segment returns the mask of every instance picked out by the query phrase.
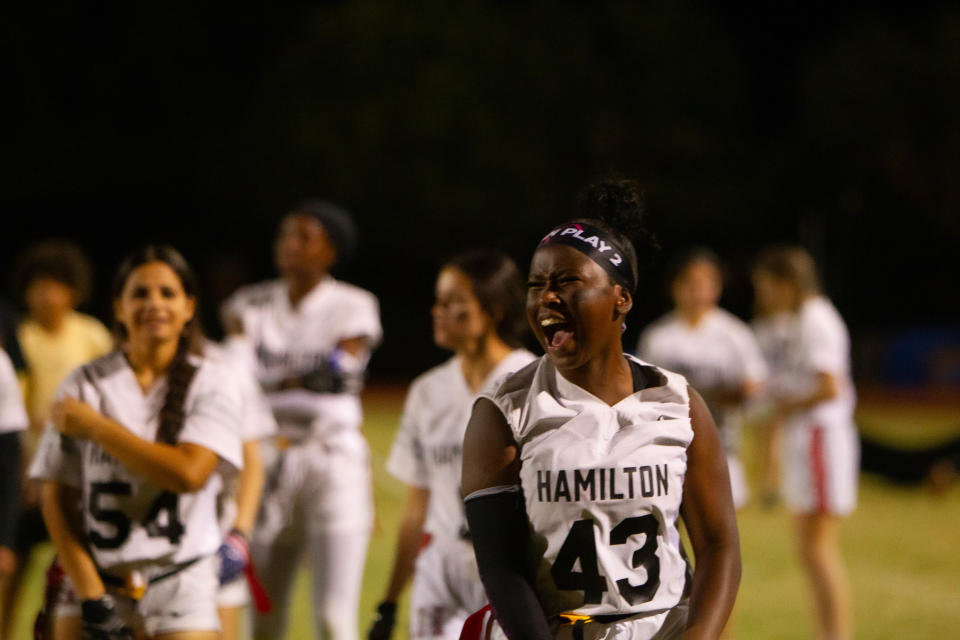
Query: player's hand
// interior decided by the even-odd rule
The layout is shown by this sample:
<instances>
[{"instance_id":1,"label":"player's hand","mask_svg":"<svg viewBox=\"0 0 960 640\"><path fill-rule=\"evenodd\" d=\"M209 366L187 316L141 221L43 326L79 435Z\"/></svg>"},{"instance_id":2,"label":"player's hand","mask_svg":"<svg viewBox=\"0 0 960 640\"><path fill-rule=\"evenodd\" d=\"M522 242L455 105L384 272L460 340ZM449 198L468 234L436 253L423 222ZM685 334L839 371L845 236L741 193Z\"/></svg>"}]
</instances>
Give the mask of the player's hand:
<instances>
[{"instance_id":1,"label":"player's hand","mask_svg":"<svg viewBox=\"0 0 960 640\"><path fill-rule=\"evenodd\" d=\"M396 611L396 602L382 601L377 608L377 616L367 635L368 640L389 640L395 625Z\"/></svg>"},{"instance_id":2,"label":"player's hand","mask_svg":"<svg viewBox=\"0 0 960 640\"><path fill-rule=\"evenodd\" d=\"M62 434L80 438L91 438L94 430L102 415L91 406L77 399L67 396L54 404L51 410L51 421L54 427Z\"/></svg>"},{"instance_id":3,"label":"player's hand","mask_svg":"<svg viewBox=\"0 0 960 640\"><path fill-rule=\"evenodd\" d=\"M221 585L231 582L241 575L250 561L249 544L245 534L234 528L227 536L217 552L218 558L220 559L219 580Z\"/></svg>"},{"instance_id":4,"label":"player's hand","mask_svg":"<svg viewBox=\"0 0 960 640\"><path fill-rule=\"evenodd\" d=\"M114 600L108 593L95 600L86 600L81 603L82 619L82 640L133 640L133 633L116 609L116 604Z\"/></svg>"}]
</instances>

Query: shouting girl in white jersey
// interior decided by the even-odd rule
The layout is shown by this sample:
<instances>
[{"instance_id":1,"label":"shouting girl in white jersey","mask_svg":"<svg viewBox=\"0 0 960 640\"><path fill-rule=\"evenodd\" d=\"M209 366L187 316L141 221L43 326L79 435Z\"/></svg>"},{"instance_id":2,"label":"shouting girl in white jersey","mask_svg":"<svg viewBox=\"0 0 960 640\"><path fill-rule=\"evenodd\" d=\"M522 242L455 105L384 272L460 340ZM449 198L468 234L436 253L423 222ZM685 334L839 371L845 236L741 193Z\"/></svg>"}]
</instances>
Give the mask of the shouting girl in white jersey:
<instances>
[{"instance_id":1,"label":"shouting girl in white jersey","mask_svg":"<svg viewBox=\"0 0 960 640\"><path fill-rule=\"evenodd\" d=\"M254 636L259 640L283 638L294 578L304 556L313 574L313 611L319 640L354 640L358 637L357 612L364 564L373 516L372 491L368 446L360 430L362 415L359 393L370 352L381 340L378 301L371 293L333 278L328 271L352 252L356 233L348 213L328 203L307 201L283 218L275 245L275 257L282 279L242 288L223 307L233 353L245 352L249 365L265 392L279 427L269 471L260 520L253 537L253 560L275 605L273 613L256 617Z\"/></svg>"},{"instance_id":2,"label":"shouting girl in white jersey","mask_svg":"<svg viewBox=\"0 0 960 640\"><path fill-rule=\"evenodd\" d=\"M740 574L739 543L723 448L706 404L682 377L623 354L621 329L633 302L639 272L636 247L643 236L639 187L632 181L620 180L591 185L582 198L582 218L556 227L538 245L529 270L527 318L547 355L516 373L476 402L464 441L462 489L481 576L498 626L490 627L489 612L470 617L461 637L492 637L531 640L554 638L717 638L734 602ZM690 581L676 520L682 515L696 556L696 570Z\"/></svg>"},{"instance_id":3,"label":"shouting girl in white jersey","mask_svg":"<svg viewBox=\"0 0 960 640\"><path fill-rule=\"evenodd\" d=\"M62 386L30 475L43 481L43 514L61 564L69 578L64 598L54 610L56 639L85 638L162 637L166 639L195 640L218 638L216 552L221 542L215 505L224 474L231 475L241 467L241 445L236 433L241 404L235 385L223 385L224 372L212 363L191 354L200 336L196 320L195 277L182 256L170 247L150 245L133 254L120 266L113 287L114 312L119 326L121 348L73 371Z\"/></svg>"},{"instance_id":4,"label":"shouting girl in white jersey","mask_svg":"<svg viewBox=\"0 0 960 640\"><path fill-rule=\"evenodd\" d=\"M436 301L432 309L434 342L439 346L454 351L454 357L415 379L408 394L401 423L386 468L409 486L408 500L399 533L391 579L383 601L378 608L379 617L368 634L369 640L386 640L391 635L397 598L413 573L414 579L411 601L410 639L458 639L465 618L486 603L466 525L460 489L462 440L476 394L497 379L526 365L535 357L519 345L525 322L523 315L523 287L517 267L509 257L492 251L476 251L453 258L440 271L436 285Z\"/></svg>"},{"instance_id":5,"label":"shouting girl in white jersey","mask_svg":"<svg viewBox=\"0 0 960 640\"><path fill-rule=\"evenodd\" d=\"M801 559L813 592L816 638L823 640L844 640L851 637L850 595L836 529L837 518L851 512L856 505L859 453L859 442L854 422L855 392L851 377L849 333L841 317L829 300L821 295L812 256L799 247L768 248L759 257L752 276L759 307L786 318L783 362L774 366L779 376L772 388L774 407L772 421L785 424L782 445L782 494L787 507L794 513Z\"/></svg>"},{"instance_id":6,"label":"shouting girl in white jersey","mask_svg":"<svg viewBox=\"0 0 960 640\"><path fill-rule=\"evenodd\" d=\"M735 507L739 508L746 503L749 493L743 468L738 455L743 407L746 401L759 391L766 374L765 362L750 328L740 319L718 306L722 289L722 279L719 260L710 249L696 248L679 257L671 271L670 289L675 305L673 310L647 327L640 336L637 355L647 361L682 374L703 396L716 420L725 446Z\"/></svg>"}]
</instances>

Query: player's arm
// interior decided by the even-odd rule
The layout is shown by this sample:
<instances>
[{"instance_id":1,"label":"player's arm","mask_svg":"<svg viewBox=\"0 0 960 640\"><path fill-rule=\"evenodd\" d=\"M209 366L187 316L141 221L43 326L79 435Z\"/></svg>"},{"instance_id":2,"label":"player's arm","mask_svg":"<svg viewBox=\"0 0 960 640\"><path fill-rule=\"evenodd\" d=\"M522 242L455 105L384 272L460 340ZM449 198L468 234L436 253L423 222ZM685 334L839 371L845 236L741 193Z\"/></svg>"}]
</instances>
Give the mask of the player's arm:
<instances>
[{"instance_id":1,"label":"player's arm","mask_svg":"<svg viewBox=\"0 0 960 640\"><path fill-rule=\"evenodd\" d=\"M366 366L370 356L370 342L364 335L341 340L335 349L326 356L314 369L296 376L284 379L280 384L280 389L303 389L319 393L359 393L362 389Z\"/></svg>"},{"instance_id":2,"label":"player's arm","mask_svg":"<svg viewBox=\"0 0 960 640\"><path fill-rule=\"evenodd\" d=\"M732 610L741 576L741 564L738 533L725 455L712 417L704 401L696 391L690 388L690 413L694 436L688 450L688 465L683 490L681 513L691 541L695 558L695 569L690 598L690 610L685 640L710 639L719 637Z\"/></svg>"},{"instance_id":3,"label":"player's arm","mask_svg":"<svg viewBox=\"0 0 960 640\"><path fill-rule=\"evenodd\" d=\"M368 640L385 640L391 637L395 621L396 604L403 590L413 575L415 563L420 548L431 490L411 485L408 490L408 496L398 532L393 563L387 590L377 608L377 617L367 635Z\"/></svg>"},{"instance_id":4,"label":"player's arm","mask_svg":"<svg viewBox=\"0 0 960 640\"><path fill-rule=\"evenodd\" d=\"M237 512L231 529L227 534L217 552L220 561L219 576L220 584L225 584L234 580L246 569L250 561L249 541L257 514L264 484L264 471L258 440L243 441L242 449L243 467L240 472L236 496Z\"/></svg>"},{"instance_id":5,"label":"player's arm","mask_svg":"<svg viewBox=\"0 0 960 640\"><path fill-rule=\"evenodd\" d=\"M119 423L101 414L85 403L70 397L66 397L53 406L52 421L55 428L65 435L94 440L108 453L120 461L131 470L162 489L178 493L196 492L203 487L218 464L218 456L208 448L192 443L182 443L170 445L142 439Z\"/></svg>"},{"instance_id":6,"label":"player's arm","mask_svg":"<svg viewBox=\"0 0 960 640\"><path fill-rule=\"evenodd\" d=\"M242 449L243 467L240 473L236 499L237 503L237 515L233 527L247 536L252 532L262 495L264 483L264 468L260 448L259 440L243 441Z\"/></svg>"},{"instance_id":7,"label":"player's arm","mask_svg":"<svg viewBox=\"0 0 960 640\"><path fill-rule=\"evenodd\" d=\"M388 587L383 599L387 602L396 602L405 586L412 577L414 570L414 565L422 539L423 531L430 495L430 490L422 487L410 486L408 490L408 496L398 533L395 556Z\"/></svg>"},{"instance_id":8,"label":"player's arm","mask_svg":"<svg viewBox=\"0 0 960 640\"><path fill-rule=\"evenodd\" d=\"M94 600L104 595L105 589L94 563L80 537L77 524L79 517L77 506L81 501L78 490L53 481L44 481L41 490L41 504L42 514L60 563L70 578L80 600Z\"/></svg>"},{"instance_id":9,"label":"player's arm","mask_svg":"<svg viewBox=\"0 0 960 640\"><path fill-rule=\"evenodd\" d=\"M495 616L509 639L546 640L552 638L548 622L531 583L525 541L529 541L529 527L519 486L520 464L517 447L505 418L497 406L487 398L480 398L475 404L466 432L463 449L462 491L465 497L465 509L482 581Z\"/></svg>"},{"instance_id":10,"label":"player's arm","mask_svg":"<svg viewBox=\"0 0 960 640\"><path fill-rule=\"evenodd\" d=\"M795 396L787 396L776 399L774 413L780 418L811 409L819 404L833 399L838 396L838 386L836 377L830 373L822 371L816 374L814 388L806 394Z\"/></svg>"}]
</instances>

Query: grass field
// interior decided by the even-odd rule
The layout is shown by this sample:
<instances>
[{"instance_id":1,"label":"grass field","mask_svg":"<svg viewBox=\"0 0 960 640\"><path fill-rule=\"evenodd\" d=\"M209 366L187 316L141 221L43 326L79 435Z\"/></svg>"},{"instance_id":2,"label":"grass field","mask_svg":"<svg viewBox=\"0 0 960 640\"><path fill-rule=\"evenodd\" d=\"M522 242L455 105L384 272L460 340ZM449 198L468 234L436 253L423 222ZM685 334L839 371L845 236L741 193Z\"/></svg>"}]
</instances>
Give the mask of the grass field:
<instances>
[{"instance_id":1,"label":"grass field","mask_svg":"<svg viewBox=\"0 0 960 640\"><path fill-rule=\"evenodd\" d=\"M960 526L960 486L936 498L924 489L903 489L871 476L862 476L859 508L842 526L842 542L854 593L856 638L873 640L938 639L960 637L960 547L957 543ZM792 551L789 515L781 509L763 510L753 505L741 512L740 521L744 575L734 620L734 639L781 640L810 638L807 590ZM383 468L396 426L402 396L400 392L381 392L367 396L365 428L373 454L377 522L368 557L360 613L361 629L366 629L387 581L393 550L394 537L406 490L388 476ZM39 602L43 568L50 557L49 548L37 554L30 573L29 596L23 606L14 640L29 640L30 619ZM313 637L306 575L301 575L288 639L307 640ZM889 407L864 407L873 424L884 423L883 428L894 432L899 421L926 413L922 408ZM395 637L405 639L405 612ZM958 415L939 406L935 415L949 417Z\"/></svg>"}]
</instances>

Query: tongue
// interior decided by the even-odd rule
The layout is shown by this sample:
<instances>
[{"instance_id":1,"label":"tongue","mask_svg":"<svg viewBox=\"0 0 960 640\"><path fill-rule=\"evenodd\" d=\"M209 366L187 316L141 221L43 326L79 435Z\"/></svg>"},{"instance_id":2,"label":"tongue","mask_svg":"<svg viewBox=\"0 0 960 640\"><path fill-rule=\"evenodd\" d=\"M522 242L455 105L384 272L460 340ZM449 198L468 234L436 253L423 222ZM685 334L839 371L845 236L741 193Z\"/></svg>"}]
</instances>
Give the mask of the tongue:
<instances>
[{"instance_id":1,"label":"tongue","mask_svg":"<svg viewBox=\"0 0 960 640\"><path fill-rule=\"evenodd\" d=\"M556 348L560 347L568 340L573 336L573 332L569 330L565 330L561 329L556 331L553 335L551 342L551 347Z\"/></svg>"}]
</instances>

